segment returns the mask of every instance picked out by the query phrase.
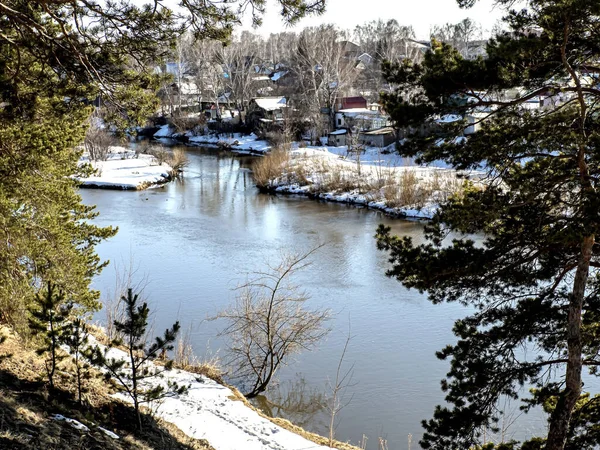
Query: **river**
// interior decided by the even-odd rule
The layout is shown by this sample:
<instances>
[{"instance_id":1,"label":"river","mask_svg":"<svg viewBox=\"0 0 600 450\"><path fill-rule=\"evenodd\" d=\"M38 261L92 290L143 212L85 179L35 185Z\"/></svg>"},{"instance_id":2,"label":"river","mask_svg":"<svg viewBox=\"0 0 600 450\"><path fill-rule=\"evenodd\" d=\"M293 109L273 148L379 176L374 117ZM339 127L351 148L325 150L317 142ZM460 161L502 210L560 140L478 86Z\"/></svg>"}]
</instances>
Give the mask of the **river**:
<instances>
[{"instance_id":1,"label":"river","mask_svg":"<svg viewBox=\"0 0 600 450\"><path fill-rule=\"evenodd\" d=\"M321 244L326 244L314 256L312 265L299 274L297 280L311 296L307 306L332 309L331 332L314 351L302 353L279 373L279 385L268 394L270 400L285 408L271 407L273 412L297 422L309 430L327 434L328 416L320 405L329 391L348 333L351 337L344 361L345 370L352 368L352 378L340 399L345 406L339 414L336 438L358 444L364 435L368 437L367 449L376 449L379 437L386 439L390 449L408 449L408 435L412 434L412 450L416 449L422 432L420 420L431 417L434 407L444 399L439 384L448 368L448 363L436 360L435 351L454 341L451 329L454 320L465 313L459 305L432 305L419 292L406 290L396 281L385 276L387 265L386 254L377 251L373 236L379 223L390 225L396 234L422 241L422 223L389 219L375 211L338 204L314 202L303 198L269 196L258 192L251 179L250 160L211 150L187 149L190 162L183 180L145 191L81 190L85 204L97 205L99 225L117 225L120 233L97 247L98 255L112 262L94 282L105 298L114 290L116 274L129 267L135 268L134 282L142 284L153 315L153 326L158 332L180 319L183 329L191 328L194 348L198 355L219 356L225 342L215 336L223 324L205 320L231 303L236 294L234 288L245 279L247 273L263 268L266 261L276 262L282 250L306 250ZM96 318L103 322L106 316L101 311Z\"/></svg>"}]
</instances>

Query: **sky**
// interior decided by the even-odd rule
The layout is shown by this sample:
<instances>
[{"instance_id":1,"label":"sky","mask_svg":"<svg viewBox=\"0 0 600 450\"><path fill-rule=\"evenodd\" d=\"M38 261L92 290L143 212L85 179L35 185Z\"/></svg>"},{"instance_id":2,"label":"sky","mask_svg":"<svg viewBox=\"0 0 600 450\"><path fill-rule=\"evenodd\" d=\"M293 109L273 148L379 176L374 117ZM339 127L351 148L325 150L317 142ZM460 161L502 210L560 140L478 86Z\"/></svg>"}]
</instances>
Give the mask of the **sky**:
<instances>
[{"instance_id":1,"label":"sky","mask_svg":"<svg viewBox=\"0 0 600 450\"><path fill-rule=\"evenodd\" d=\"M494 0L480 0L475 7L466 10L458 7L455 0L327 0L327 12L321 16L304 18L293 28L286 27L279 15L279 10L276 0L268 0L267 12L263 20L263 24L256 32L265 35L286 30L293 30L298 31L307 26L314 26L326 23L332 23L342 28L352 30L357 25L380 18L386 21L390 19L396 19L400 25L412 25L418 39L428 39L432 26L447 23L456 23L468 17L481 24L487 36L493 26L505 13L499 8L494 8ZM246 20L243 29L251 29L250 20Z\"/></svg>"}]
</instances>

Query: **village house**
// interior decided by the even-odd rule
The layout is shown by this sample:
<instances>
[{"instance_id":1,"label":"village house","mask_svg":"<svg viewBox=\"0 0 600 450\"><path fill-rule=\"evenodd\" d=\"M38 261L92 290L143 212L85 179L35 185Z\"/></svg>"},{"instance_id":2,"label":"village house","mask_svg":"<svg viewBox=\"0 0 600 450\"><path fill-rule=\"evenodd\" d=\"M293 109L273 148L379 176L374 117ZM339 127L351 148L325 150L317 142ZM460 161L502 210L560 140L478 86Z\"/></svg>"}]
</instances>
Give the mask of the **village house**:
<instances>
[{"instance_id":1,"label":"village house","mask_svg":"<svg viewBox=\"0 0 600 450\"><path fill-rule=\"evenodd\" d=\"M378 107L373 107L374 104L369 105L367 101L364 97L342 97L336 102L335 125L335 129L348 128L354 128L358 130L369 130L381 128L388 125L389 119L387 116L381 113Z\"/></svg>"},{"instance_id":2,"label":"village house","mask_svg":"<svg viewBox=\"0 0 600 450\"><path fill-rule=\"evenodd\" d=\"M360 46L353 42L347 40L339 42L339 44L341 47L344 58L350 61L355 60L363 53L361 50Z\"/></svg>"},{"instance_id":3,"label":"village house","mask_svg":"<svg viewBox=\"0 0 600 450\"><path fill-rule=\"evenodd\" d=\"M328 136L327 142L329 146L337 147L341 146L345 146L347 144L347 140L348 130L344 129L340 129L330 132Z\"/></svg>"},{"instance_id":4,"label":"village house","mask_svg":"<svg viewBox=\"0 0 600 450\"><path fill-rule=\"evenodd\" d=\"M396 141L396 133L393 127L384 127L368 131L361 131L359 134L359 143L366 146L372 147L376 147L381 148L386 147L392 144Z\"/></svg>"},{"instance_id":5,"label":"village house","mask_svg":"<svg viewBox=\"0 0 600 450\"><path fill-rule=\"evenodd\" d=\"M249 103L246 119L246 123L254 129L272 129L277 125L282 123L284 119L284 112L288 106L286 97L261 97L259 98L253 98Z\"/></svg>"}]
</instances>

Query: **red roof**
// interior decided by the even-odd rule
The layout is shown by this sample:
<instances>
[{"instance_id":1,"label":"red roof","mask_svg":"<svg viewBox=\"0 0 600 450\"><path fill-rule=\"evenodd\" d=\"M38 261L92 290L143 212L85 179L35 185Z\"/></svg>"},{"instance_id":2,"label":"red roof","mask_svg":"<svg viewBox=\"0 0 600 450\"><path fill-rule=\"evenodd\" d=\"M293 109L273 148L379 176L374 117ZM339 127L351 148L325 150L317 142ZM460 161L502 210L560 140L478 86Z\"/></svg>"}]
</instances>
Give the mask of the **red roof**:
<instances>
[{"instance_id":1,"label":"red roof","mask_svg":"<svg viewBox=\"0 0 600 450\"><path fill-rule=\"evenodd\" d=\"M360 97L346 97L341 99L342 103L340 110L341 109L363 108L367 108L367 101L364 97L358 96Z\"/></svg>"}]
</instances>

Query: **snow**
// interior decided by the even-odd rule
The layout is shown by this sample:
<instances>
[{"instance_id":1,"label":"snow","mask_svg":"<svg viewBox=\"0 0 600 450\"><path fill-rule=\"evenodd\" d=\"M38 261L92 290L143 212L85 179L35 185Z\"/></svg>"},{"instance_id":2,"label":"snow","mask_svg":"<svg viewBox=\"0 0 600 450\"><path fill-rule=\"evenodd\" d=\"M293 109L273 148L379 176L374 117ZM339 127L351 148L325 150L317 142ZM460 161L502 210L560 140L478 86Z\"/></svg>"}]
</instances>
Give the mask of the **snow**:
<instances>
[{"instance_id":1,"label":"snow","mask_svg":"<svg viewBox=\"0 0 600 450\"><path fill-rule=\"evenodd\" d=\"M420 219L431 219L438 209L439 202L458 185L462 184L462 176L467 176L477 182L480 173L476 172L465 173L446 168L443 163L436 166L415 166L411 160L403 158L393 151L394 143L387 148L381 149L368 146L358 159L356 155L348 152L348 146L294 148L291 154L291 161L288 174L284 174L280 179L271 180L271 188L273 192L315 197L322 200L352 204L382 211L391 216ZM386 197L384 189L400 189L402 176L410 172L417 180L417 186L426 187L431 191L427 199L420 201L418 205L390 206ZM323 186L327 186L328 174L335 171L349 184L357 187L352 190L323 192ZM308 183L300 185L294 175L294 170L300 165Z\"/></svg>"},{"instance_id":2,"label":"snow","mask_svg":"<svg viewBox=\"0 0 600 450\"><path fill-rule=\"evenodd\" d=\"M228 135L222 134L218 136L215 134L195 136L189 138L189 145L216 147L229 147L233 152L241 154L252 153L267 153L271 148L270 144L264 140L259 140L255 134L245 135L238 133L234 133L232 136L224 137Z\"/></svg>"},{"instance_id":3,"label":"snow","mask_svg":"<svg viewBox=\"0 0 600 450\"><path fill-rule=\"evenodd\" d=\"M254 100L259 107L267 111L273 111L287 107L287 102L285 97L265 97L263 98L255 98Z\"/></svg>"},{"instance_id":4,"label":"snow","mask_svg":"<svg viewBox=\"0 0 600 450\"><path fill-rule=\"evenodd\" d=\"M281 78L288 74L288 71L278 71L280 72L276 72L271 76L272 81L277 81Z\"/></svg>"},{"instance_id":5,"label":"snow","mask_svg":"<svg viewBox=\"0 0 600 450\"><path fill-rule=\"evenodd\" d=\"M119 439L120 437L116 434L102 427L97 427L98 429L99 430L105 434L113 439Z\"/></svg>"},{"instance_id":6,"label":"snow","mask_svg":"<svg viewBox=\"0 0 600 450\"><path fill-rule=\"evenodd\" d=\"M154 156L143 154L136 155L132 150L121 147L111 147L111 151L109 157L106 161L89 161L88 155L84 154L80 160L80 164L90 163L97 173L89 177L77 178L83 186L103 188L112 188L128 190L140 189L149 185L165 183L170 180L169 172L171 171L171 167L166 164L159 165Z\"/></svg>"},{"instance_id":7,"label":"snow","mask_svg":"<svg viewBox=\"0 0 600 450\"><path fill-rule=\"evenodd\" d=\"M458 115L451 114L447 114L447 115L442 116L435 121L438 123L451 123L456 122L462 120L462 117Z\"/></svg>"},{"instance_id":8,"label":"snow","mask_svg":"<svg viewBox=\"0 0 600 450\"><path fill-rule=\"evenodd\" d=\"M154 134L154 138L167 138L172 136L175 132L176 131L169 126L171 125L164 125L160 127L160 129Z\"/></svg>"},{"instance_id":9,"label":"snow","mask_svg":"<svg viewBox=\"0 0 600 450\"><path fill-rule=\"evenodd\" d=\"M379 114L378 111L374 111L366 108L350 108L348 109L343 109L338 111L339 113L343 113L345 115L359 114L364 115L375 115Z\"/></svg>"},{"instance_id":10,"label":"snow","mask_svg":"<svg viewBox=\"0 0 600 450\"><path fill-rule=\"evenodd\" d=\"M276 425L256 412L234 397L232 390L206 377L176 369L164 373L161 377L150 378L142 381L141 385L143 389L158 385L167 388L168 383L176 383L180 386L188 386L187 392L181 395L163 399L155 405L150 405L151 409L161 418L174 424L189 436L198 439L205 439L217 450L317 450L330 448L320 446ZM107 358L122 359L127 360L126 352L113 348L107 351ZM131 404L131 398L124 394L115 394L116 397ZM157 367L150 363L150 370ZM95 340L91 338L91 343L96 344ZM107 349L100 344L101 349Z\"/></svg>"},{"instance_id":11,"label":"snow","mask_svg":"<svg viewBox=\"0 0 600 450\"><path fill-rule=\"evenodd\" d=\"M90 431L88 427L80 422L74 419L68 418L60 414L55 414L53 417L54 420L60 421L64 421L68 423L73 427L81 431L89 432Z\"/></svg>"},{"instance_id":12,"label":"snow","mask_svg":"<svg viewBox=\"0 0 600 450\"><path fill-rule=\"evenodd\" d=\"M336 130L329 133L329 135L342 135L347 134L347 130L345 129L339 129L341 130Z\"/></svg>"}]
</instances>

